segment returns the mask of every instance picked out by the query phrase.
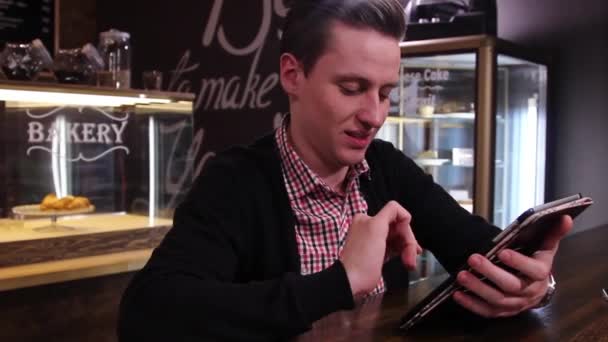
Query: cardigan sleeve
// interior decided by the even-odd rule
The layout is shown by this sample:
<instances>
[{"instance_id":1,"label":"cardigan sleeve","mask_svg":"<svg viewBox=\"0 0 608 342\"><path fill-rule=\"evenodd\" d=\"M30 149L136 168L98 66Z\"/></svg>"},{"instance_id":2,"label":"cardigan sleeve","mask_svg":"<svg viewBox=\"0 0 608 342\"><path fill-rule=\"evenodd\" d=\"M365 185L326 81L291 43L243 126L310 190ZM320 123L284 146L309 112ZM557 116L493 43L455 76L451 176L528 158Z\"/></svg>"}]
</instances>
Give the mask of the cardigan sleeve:
<instances>
[{"instance_id":1,"label":"cardigan sleeve","mask_svg":"<svg viewBox=\"0 0 608 342\"><path fill-rule=\"evenodd\" d=\"M500 230L481 217L471 214L463 208L440 186L434 182L433 178L416 165L414 161L395 148L390 143L378 142L380 157L383 161L381 165L389 191L402 206L411 213L412 217L411 225L415 235L421 246L431 251L446 270L452 273L465 263L468 256L486 246Z\"/></svg>"},{"instance_id":2,"label":"cardigan sleeve","mask_svg":"<svg viewBox=\"0 0 608 342\"><path fill-rule=\"evenodd\" d=\"M225 162L215 160L206 167L185 201L176 210L173 227L156 250L147 264L134 278L123 296L118 330L120 341L177 340L271 340L287 338L307 330L313 322L334 311L351 308L353 300L345 270L339 261L322 272L304 276L294 272L283 274L271 279L248 282L237 275L246 261L251 242L244 241L252 231L252 198L245 195L247 178L245 171Z\"/></svg>"}]
</instances>

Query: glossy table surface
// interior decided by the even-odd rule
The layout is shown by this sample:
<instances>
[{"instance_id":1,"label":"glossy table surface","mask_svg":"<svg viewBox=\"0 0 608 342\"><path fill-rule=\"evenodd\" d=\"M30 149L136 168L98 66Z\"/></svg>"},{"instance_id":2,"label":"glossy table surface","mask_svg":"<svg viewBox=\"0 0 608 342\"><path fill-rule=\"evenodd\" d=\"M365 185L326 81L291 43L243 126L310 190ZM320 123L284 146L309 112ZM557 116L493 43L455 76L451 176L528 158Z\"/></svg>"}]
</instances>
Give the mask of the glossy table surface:
<instances>
[{"instance_id":1,"label":"glossy table surface","mask_svg":"<svg viewBox=\"0 0 608 342\"><path fill-rule=\"evenodd\" d=\"M386 293L356 306L354 310L334 313L315 323L312 330L298 337L295 341L346 341L457 340L554 341L608 341L608 301L602 297L601 288L608 288L608 225L566 237L561 243L554 264L553 272L558 283L558 289L551 303L546 307L508 318L485 320L465 314L459 314L458 308L450 312L440 313L413 332L404 335L397 328L404 313L440 283L442 278L424 280L405 290Z\"/></svg>"}]
</instances>

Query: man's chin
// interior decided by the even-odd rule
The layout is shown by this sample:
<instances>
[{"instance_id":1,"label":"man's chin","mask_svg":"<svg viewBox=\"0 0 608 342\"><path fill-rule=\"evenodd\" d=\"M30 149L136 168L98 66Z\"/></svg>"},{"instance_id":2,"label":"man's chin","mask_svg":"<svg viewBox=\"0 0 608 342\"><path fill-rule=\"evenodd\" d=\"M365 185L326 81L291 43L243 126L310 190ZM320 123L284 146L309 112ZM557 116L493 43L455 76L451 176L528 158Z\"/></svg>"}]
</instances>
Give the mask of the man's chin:
<instances>
[{"instance_id":1,"label":"man's chin","mask_svg":"<svg viewBox=\"0 0 608 342\"><path fill-rule=\"evenodd\" d=\"M361 162L365 159L365 155L366 149L362 149L364 150L357 150L355 151L351 150L346 153L343 153L340 159L340 162L344 165L349 167L357 164Z\"/></svg>"}]
</instances>

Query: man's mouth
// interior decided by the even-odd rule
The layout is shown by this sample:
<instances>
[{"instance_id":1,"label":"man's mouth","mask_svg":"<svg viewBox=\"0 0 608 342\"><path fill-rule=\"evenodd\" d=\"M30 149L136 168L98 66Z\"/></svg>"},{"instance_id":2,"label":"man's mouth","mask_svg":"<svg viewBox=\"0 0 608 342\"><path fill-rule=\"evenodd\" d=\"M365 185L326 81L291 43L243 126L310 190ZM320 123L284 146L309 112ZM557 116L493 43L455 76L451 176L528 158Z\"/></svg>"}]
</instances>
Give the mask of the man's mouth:
<instances>
[{"instance_id":1,"label":"man's mouth","mask_svg":"<svg viewBox=\"0 0 608 342\"><path fill-rule=\"evenodd\" d=\"M365 139L367 138L372 134L368 131L346 131L347 134L356 138L358 138Z\"/></svg>"},{"instance_id":2,"label":"man's mouth","mask_svg":"<svg viewBox=\"0 0 608 342\"><path fill-rule=\"evenodd\" d=\"M372 135L372 132L368 131L364 131L357 130L353 131L347 131L345 132L346 134L349 138L349 142L353 147L360 148L366 147L371 139Z\"/></svg>"}]
</instances>

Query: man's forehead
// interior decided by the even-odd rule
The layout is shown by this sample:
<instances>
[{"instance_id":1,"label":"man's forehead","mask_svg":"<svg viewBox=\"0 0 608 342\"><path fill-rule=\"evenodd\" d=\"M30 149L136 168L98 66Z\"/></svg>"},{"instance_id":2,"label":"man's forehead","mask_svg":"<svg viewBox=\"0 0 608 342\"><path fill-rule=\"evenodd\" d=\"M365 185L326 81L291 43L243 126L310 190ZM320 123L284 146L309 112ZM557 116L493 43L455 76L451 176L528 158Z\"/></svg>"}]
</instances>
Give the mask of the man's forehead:
<instances>
[{"instance_id":1,"label":"man's forehead","mask_svg":"<svg viewBox=\"0 0 608 342\"><path fill-rule=\"evenodd\" d=\"M398 70L401 58L398 41L370 28L357 28L335 21L331 26L325 47L317 62L330 57L333 61L331 72L338 77L355 79L357 78L371 80L378 77L378 72L384 73L382 83L398 82Z\"/></svg>"},{"instance_id":2,"label":"man's forehead","mask_svg":"<svg viewBox=\"0 0 608 342\"><path fill-rule=\"evenodd\" d=\"M394 45L394 52L400 54L399 41L387 35L372 28L360 28L337 21L333 21L329 26L328 33L326 37L325 45L321 54L336 52L346 54L358 55L364 52L371 52L366 50L370 50L376 53L369 43L380 42L390 42L389 45ZM390 53L385 43L385 53Z\"/></svg>"}]
</instances>

